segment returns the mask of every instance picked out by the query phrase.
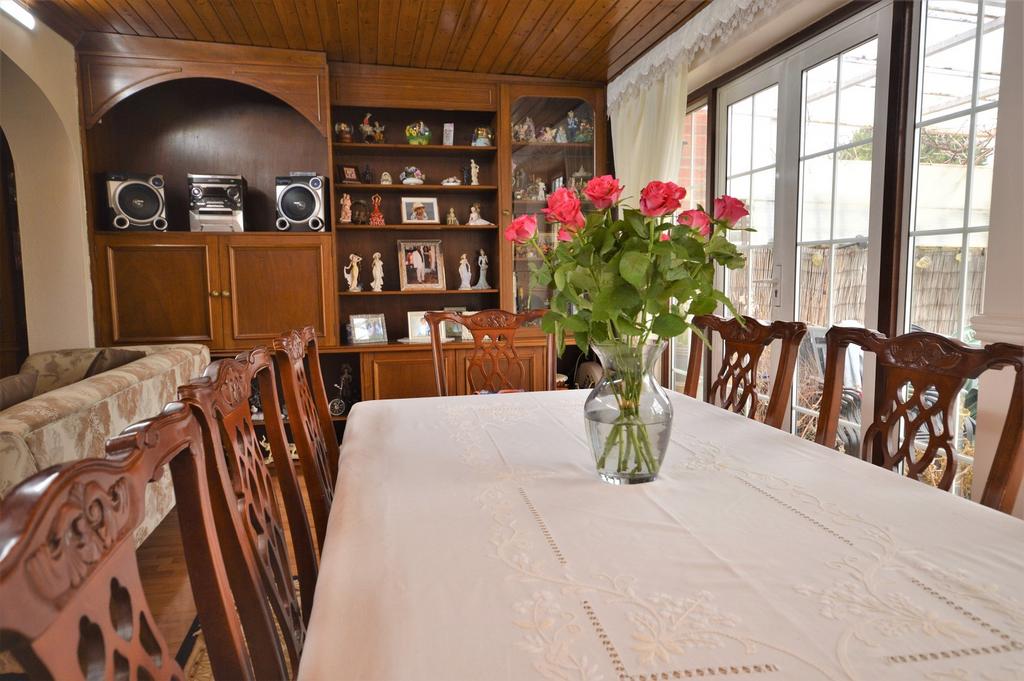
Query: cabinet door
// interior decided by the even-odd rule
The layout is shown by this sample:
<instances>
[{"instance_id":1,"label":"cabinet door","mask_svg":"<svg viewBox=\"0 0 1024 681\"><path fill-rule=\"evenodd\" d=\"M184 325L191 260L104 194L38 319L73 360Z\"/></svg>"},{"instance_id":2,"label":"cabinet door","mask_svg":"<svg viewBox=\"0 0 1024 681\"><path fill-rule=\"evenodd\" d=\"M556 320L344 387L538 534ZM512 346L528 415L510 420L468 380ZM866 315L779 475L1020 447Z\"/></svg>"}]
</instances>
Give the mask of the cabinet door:
<instances>
[{"instance_id":1,"label":"cabinet door","mask_svg":"<svg viewBox=\"0 0 1024 681\"><path fill-rule=\"evenodd\" d=\"M516 349L525 367L525 372L522 389L528 391L546 390L545 372L546 360L546 351L544 346L525 346L521 343L517 343ZM470 349L455 351L456 375L455 394L465 395L473 392L470 385L468 367L474 351Z\"/></svg>"},{"instance_id":2,"label":"cabinet door","mask_svg":"<svg viewBox=\"0 0 1024 681\"><path fill-rule=\"evenodd\" d=\"M240 234L222 237L222 255L221 298L223 302L226 347L247 348L260 343L266 343L287 330L313 324L323 345L336 345L335 307L330 234Z\"/></svg>"},{"instance_id":3,"label":"cabinet door","mask_svg":"<svg viewBox=\"0 0 1024 681\"><path fill-rule=\"evenodd\" d=\"M167 234L126 233L122 234L96 234L95 241L97 324L97 340L100 345L175 342L200 342L216 347L221 344L220 313L218 302L212 295L218 276L215 237L201 234L179 233Z\"/></svg>"},{"instance_id":4,"label":"cabinet door","mask_svg":"<svg viewBox=\"0 0 1024 681\"><path fill-rule=\"evenodd\" d=\"M398 350L400 351L368 352L362 354L362 396L364 400L422 397L437 397L432 354L429 350ZM450 394L454 394L455 352L444 352Z\"/></svg>"}]
</instances>

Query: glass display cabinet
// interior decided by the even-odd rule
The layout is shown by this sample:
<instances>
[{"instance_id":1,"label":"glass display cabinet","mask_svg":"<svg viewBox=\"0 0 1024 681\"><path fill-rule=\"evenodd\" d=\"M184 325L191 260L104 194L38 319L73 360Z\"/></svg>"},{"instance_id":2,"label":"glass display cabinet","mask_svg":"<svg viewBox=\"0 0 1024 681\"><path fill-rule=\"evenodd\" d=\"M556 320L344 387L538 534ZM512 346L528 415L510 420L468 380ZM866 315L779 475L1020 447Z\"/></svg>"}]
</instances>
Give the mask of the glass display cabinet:
<instances>
[{"instance_id":1,"label":"glass display cabinet","mask_svg":"<svg viewBox=\"0 0 1024 681\"><path fill-rule=\"evenodd\" d=\"M511 139L512 218L531 213L537 218L539 240L543 248L553 248L557 239L557 226L546 223L542 210L550 193L562 187L575 188L582 198L582 189L593 176L597 167L595 113L593 104L582 97L529 95L512 98L510 111ZM540 262L540 256L531 245L514 245L512 255L513 298L515 311L548 308L551 288L532 282L531 267ZM593 207L584 202L584 210Z\"/></svg>"}]
</instances>

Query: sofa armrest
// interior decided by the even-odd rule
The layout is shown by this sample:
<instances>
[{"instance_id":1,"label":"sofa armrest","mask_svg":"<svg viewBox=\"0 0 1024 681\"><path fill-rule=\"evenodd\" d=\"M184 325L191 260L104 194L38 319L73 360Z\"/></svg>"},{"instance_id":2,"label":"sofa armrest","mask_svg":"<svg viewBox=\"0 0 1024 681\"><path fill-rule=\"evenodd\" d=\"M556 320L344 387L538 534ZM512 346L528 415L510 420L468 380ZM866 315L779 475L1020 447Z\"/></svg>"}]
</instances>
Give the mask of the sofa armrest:
<instances>
[{"instance_id":1,"label":"sofa armrest","mask_svg":"<svg viewBox=\"0 0 1024 681\"><path fill-rule=\"evenodd\" d=\"M101 350L100 348L85 348L48 351L33 353L26 358L21 367L21 373L34 373L38 376L34 394L36 396L71 384L83 379L88 368Z\"/></svg>"}]
</instances>

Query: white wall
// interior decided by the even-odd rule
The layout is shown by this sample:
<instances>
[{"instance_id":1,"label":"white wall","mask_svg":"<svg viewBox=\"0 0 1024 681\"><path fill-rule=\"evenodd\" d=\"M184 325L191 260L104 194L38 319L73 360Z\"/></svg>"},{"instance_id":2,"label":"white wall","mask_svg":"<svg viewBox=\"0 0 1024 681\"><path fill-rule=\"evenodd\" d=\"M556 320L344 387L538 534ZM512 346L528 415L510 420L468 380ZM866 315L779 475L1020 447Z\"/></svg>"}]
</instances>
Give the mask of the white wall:
<instances>
[{"instance_id":1,"label":"white wall","mask_svg":"<svg viewBox=\"0 0 1024 681\"><path fill-rule=\"evenodd\" d=\"M60 348L93 346L94 342L91 283L90 274L75 54L72 46L40 21L31 31L0 14L0 122L11 148L17 185L29 347L31 352Z\"/></svg>"}]
</instances>

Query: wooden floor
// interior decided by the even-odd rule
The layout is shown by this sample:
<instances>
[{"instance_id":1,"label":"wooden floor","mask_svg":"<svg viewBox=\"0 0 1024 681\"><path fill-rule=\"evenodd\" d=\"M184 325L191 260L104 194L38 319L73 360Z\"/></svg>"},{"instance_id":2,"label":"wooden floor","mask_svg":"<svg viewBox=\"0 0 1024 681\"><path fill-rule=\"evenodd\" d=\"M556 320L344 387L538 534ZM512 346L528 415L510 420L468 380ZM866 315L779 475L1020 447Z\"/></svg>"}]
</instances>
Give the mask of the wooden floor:
<instances>
[{"instance_id":1,"label":"wooden floor","mask_svg":"<svg viewBox=\"0 0 1024 681\"><path fill-rule=\"evenodd\" d=\"M137 551L141 580L157 626L164 635L170 651L175 655L197 615L183 553L180 527L176 510L172 509L162 522L149 536ZM287 518L281 499L280 490L275 486L280 513L288 544L289 558L292 574L296 574L293 552ZM305 502L311 530L314 534L309 502L301 472L297 469L299 483Z\"/></svg>"}]
</instances>

